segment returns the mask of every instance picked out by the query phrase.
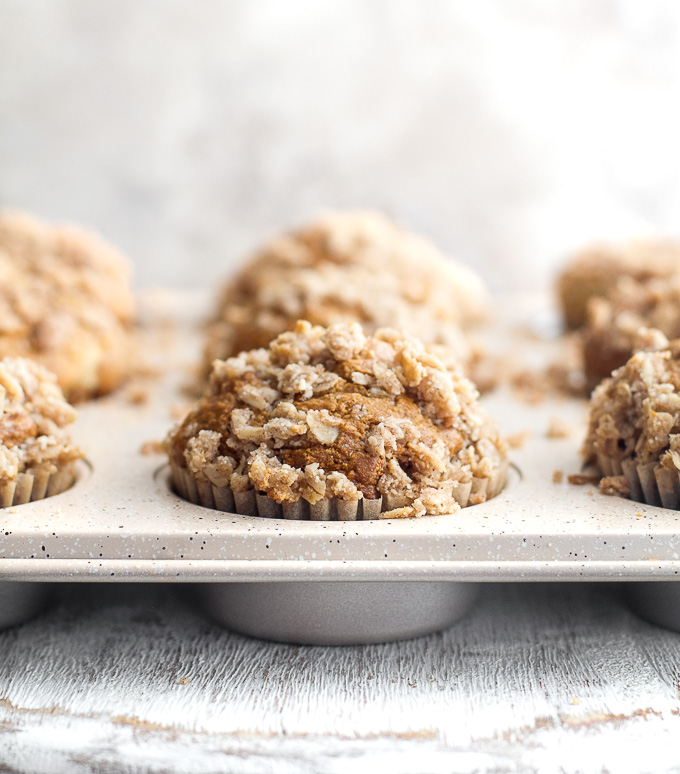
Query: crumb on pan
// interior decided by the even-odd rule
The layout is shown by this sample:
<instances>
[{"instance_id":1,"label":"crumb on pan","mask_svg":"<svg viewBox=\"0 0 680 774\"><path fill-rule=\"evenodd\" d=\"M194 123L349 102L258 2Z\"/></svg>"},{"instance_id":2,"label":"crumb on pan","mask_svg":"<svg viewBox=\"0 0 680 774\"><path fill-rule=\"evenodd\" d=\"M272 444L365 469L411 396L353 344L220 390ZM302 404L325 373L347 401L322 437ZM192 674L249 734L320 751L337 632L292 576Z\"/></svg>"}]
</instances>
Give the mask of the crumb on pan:
<instances>
[{"instance_id":1,"label":"crumb on pan","mask_svg":"<svg viewBox=\"0 0 680 774\"><path fill-rule=\"evenodd\" d=\"M125 397L130 404L135 405L142 405L149 402L151 391L147 385L133 385L128 386L125 391Z\"/></svg>"},{"instance_id":2,"label":"crumb on pan","mask_svg":"<svg viewBox=\"0 0 680 774\"><path fill-rule=\"evenodd\" d=\"M600 492L604 494L624 497L628 497L630 492L629 485L624 475L617 475L615 476L606 476L601 479L599 485Z\"/></svg>"},{"instance_id":3,"label":"crumb on pan","mask_svg":"<svg viewBox=\"0 0 680 774\"><path fill-rule=\"evenodd\" d=\"M325 328L300 320L293 331L280 334L267 348L250 351L214 365L207 397L201 400L166 441L172 463L187 468L192 476L238 491L252 487L283 504L304 498L312 504L329 497L351 500L385 497L400 501L387 518L458 511L454 488L475 478L497 480L506 463L505 444L477 404L477 391L458 368L447 367L417 341L391 330L379 330L375 336L366 336L358 323L333 325ZM484 492L471 496L470 502L485 500Z\"/></svg>"},{"instance_id":4,"label":"crumb on pan","mask_svg":"<svg viewBox=\"0 0 680 774\"><path fill-rule=\"evenodd\" d=\"M519 449L523 447L527 441L531 436L531 431L525 430L520 432L508 435L504 438L509 448L515 449Z\"/></svg>"},{"instance_id":5,"label":"crumb on pan","mask_svg":"<svg viewBox=\"0 0 680 774\"><path fill-rule=\"evenodd\" d=\"M165 454L165 444L161 441L145 441L140 448L140 454L146 456L156 455L156 454L160 455Z\"/></svg>"},{"instance_id":6,"label":"crumb on pan","mask_svg":"<svg viewBox=\"0 0 680 774\"><path fill-rule=\"evenodd\" d=\"M569 484L582 486L581 485L600 483L600 476L595 474L583 474L571 474L566 477Z\"/></svg>"},{"instance_id":7,"label":"crumb on pan","mask_svg":"<svg viewBox=\"0 0 680 774\"><path fill-rule=\"evenodd\" d=\"M585 380L580 366L559 364L551 364L539 371L524 369L511 373L509 379L516 397L530 404L540 404L547 398L556 395L564 395L572 397L585 397Z\"/></svg>"},{"instance_id":8,"label":"crumb on pan","mask_svg":"<svg viewBox=\"0 0 680 774\"><path fill-rule=\"evenodd\" d=\"M546 435L549 439L563 439L571 437L573 435L574 429L573 425L561 417L552 417L549 422Z\"/></svg>"}]
</instances>

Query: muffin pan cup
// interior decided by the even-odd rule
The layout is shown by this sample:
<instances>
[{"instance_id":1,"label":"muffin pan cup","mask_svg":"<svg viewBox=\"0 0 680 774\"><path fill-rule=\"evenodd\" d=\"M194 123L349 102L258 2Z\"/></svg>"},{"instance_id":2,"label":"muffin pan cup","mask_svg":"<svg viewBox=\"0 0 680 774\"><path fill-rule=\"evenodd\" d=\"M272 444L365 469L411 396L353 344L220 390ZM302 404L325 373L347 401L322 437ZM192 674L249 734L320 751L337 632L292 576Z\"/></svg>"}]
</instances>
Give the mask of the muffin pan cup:
<instances>
[{"instance_id":1,"label":"muffin pan cup","mask_svg":"<svg viewBox=\"0 0 680 774\"><path fill-rule=\"evenodd\" d=\"M43 583L2 581L0 585L0 630L24 623L38 614L46 605L50 596L50 585Z\"/></svg>"},{"instance_id":2,"label":"muffin pan cup","mask_svg":"<svg viewBox=\"0 0 680 774\"><path fill-rule=\"evenodd\" d=\"M641 617L654 624L680 633L680 583L666 582L650 582L628 584L628 597L632 607Z\"/></svg>"},{"instance_id":3,"label":"muffin pan cup","mask_svg":"<svg viewBox=\"0 0 680 774\"><path fill-rule=\"evenodd\" d=\"M529 433L524 445L511 450L507 484L495 498L448 515L415 519L327 520L264 518L208 508L186 501L173 492L164 456L140 453L142 445L163 440L173 423L171 408L186 401L182 389L201 349L201 332L195 325L206 305L203 299L179 295L165 297L162 312L146 313L143 338L150 365L164 370L161 376L148 382L146 401L131 400L126 391L79 406L79 418L72 428L73 439L89 457L72 488L42 500L0 509L0 581L19 614L31 614L30 587L53 581L194 583L214 618L246 634L300 642L341 642L345 629L350 641L381 641L437 630L471 607L475 583L515 581L673 581L680 578L680 511L600 494L595 483L577 487L566 483L566 475L580 471L579 449L585 433L586 403L556 396L531 404L502 388L484 399L486 410L508 434ZM554 344L532 338L525 354L540 366L555 360ZM566 438L548 438L547 428L555 416L574 429ZM7 614L3 624L10 625L17 617ZM517 362L526 362L518 349Z\"/></svg>"},{"instance_id":4,"label":"muffin pan cup","mask_svg":"<svg viewBox=\"0 0 680 774\"><path fill-rule=\"evenodd\" d=\"M213 620L234 631L258 638L290 643L316 645L349 645L387 642L419 636L443 629L453 624L473 608L478 595L479 584L470 583L418 582L283 582L279 583L214 583L199 586L198 593L204 608Z\"/></svg>"}]
</instances>

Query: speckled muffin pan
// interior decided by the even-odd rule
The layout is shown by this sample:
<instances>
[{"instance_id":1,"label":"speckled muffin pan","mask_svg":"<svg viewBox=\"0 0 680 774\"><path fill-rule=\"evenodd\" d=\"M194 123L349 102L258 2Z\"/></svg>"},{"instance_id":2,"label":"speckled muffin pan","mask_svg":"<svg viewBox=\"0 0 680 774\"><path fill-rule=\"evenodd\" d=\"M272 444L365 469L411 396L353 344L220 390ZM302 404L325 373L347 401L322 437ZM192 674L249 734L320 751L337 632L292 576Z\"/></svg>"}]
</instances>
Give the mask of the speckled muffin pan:
<instances>
[{"instance_id":1,"label":"speckled muffin pan","mask_svg":"<svg viewBox=\"0 0 680 774\"><path fill-rule=\"evenodd\" d=\"M147 300L144 331L151 363L164 371L149 383L145 401L127 391L80 407L79 419L73 428L74 440L85 448L90 467L82 466L77 483L67 491L43 501L0 509L0 581L139 581L198 582L205 584L239 583L230 590L216 586L205 596L213 614L231 623L234 610L248 611L251 591L239 592L240 584L259 582L261 595L284 581L291 598L307 599L309 584L332 582L345 601L356 583L354 597L367 615L386 608L389 596L374 594L372 603L362 589L366 582L430 583L431 596L450 601L457 596L448 618L439 610L434 629L461 612L472 593L466 583L527 580L672 581L680 576L680 512L601 495L595 485L575 486L566 483L566 476L579 470L578 450L585 431L586 403L559 397L534 405L522 401L502 389L485 399L488 414L500 420L506 434L529 433L526 443L511 452L512 466L506 488L494 499L447 516L371 521L290 521L224 513L188 503L172 492L163 456L141 454L142 444L162 440L172 423L171 407L187 402L182 390L200 351L201 333L196 322L202 300L170 295ZM514 342L518 358L544 364L555 344L528 338ZM547 429L554 417L574 430L565 438L549 439ZM386 639L396 636L393 628L385 628ZM274 626L269 635L285 634Z\"/></svg>"}]
</instances>

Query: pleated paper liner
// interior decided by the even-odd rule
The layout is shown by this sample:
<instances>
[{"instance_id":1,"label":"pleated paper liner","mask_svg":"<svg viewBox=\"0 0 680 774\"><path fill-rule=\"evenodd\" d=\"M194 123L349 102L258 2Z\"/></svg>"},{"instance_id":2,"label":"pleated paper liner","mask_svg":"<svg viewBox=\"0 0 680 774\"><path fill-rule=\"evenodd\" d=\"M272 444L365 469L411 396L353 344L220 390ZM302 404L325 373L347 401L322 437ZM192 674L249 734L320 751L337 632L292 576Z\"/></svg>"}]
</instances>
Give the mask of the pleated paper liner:
<instances>
[{"instance_id":1,"label":"pleated paper liner","mask_svg":"<svg viewBox=\"0 0 680 774\"><path fill-rule=\"evenodd\" d=\"M629 486L629 496L631 500L650 505L676 510L680 510L680 472L676 470L668 470L664 468L656 461L645 464L637 464L635 460L630 458L622 460L607 457L603 455L598 455L598 464L603 475L607 476L624 475Z\"/></svg>"},{"instance_id":2,"label":"pleated paper liner","mask_svg":"<svg viewBox=\"0 0 680 774\"><path fill-rule=\"evenodd\" d=\"M40 500L64 492L73 485L75 478L75 463L70 463L52 473L45 470L37 470L32 473L19 473L15 480L5 483L0 483L0 507L5 508Z\"/></svg>"},{"instance_id":3,"label":"pleated paper liner","mask_svg":"<svg viewBox=\"0 0 680 774\"><path fill-rule=\"evenodd\" d=\"M381 498L350 501L327 497L313 505L302 498L295 503L280 504L265 495L254 490L235 492L228 486L218 487L205 480L197 480L186 469L171 463L170 468L173 485L177 494L189 502L220 511L267 518L281 518L293 520L342 521L377 520L386 512L409 504L407 499L387 496ZM469 506L471 497L476 503L483 497L490 499L500 493L506 482L507 466L503 466L492 479L473 477L471 481L454 488L454 496L461 507Z\"/></svg>"}]
</instances>

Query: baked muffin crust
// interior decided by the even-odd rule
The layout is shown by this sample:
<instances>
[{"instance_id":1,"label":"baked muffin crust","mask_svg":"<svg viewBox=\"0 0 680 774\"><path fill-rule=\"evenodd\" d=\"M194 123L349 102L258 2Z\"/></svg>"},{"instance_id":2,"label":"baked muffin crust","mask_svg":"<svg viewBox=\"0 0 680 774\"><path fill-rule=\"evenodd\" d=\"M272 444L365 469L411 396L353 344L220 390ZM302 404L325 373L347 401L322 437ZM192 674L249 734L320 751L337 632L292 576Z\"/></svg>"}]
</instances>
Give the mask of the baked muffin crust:
<instances>
[{"instance_id":1,"label":"baked muffin crust","mask_svg":"<svg viewBox=\"0 0 680 774\"><path fill-rule=\"evenodd\" d=\"M370 212L333 212L294 232L277 237L264 246L223 290L217 312L209 330L205 356L206 375L215 359L223 359L254 348L265 346L277 335L294 327L298 319L306 319L314 324L327 325L340 322L359 322L370 334L383 326L404 331L427 342L443 344L460 356L467 356L467 346L459 328L484 318L488 311L488 299L482 282L472 270L447 260L429 241L403 231L384 216Z\"/></svg>"},{"instance_id":2,"label":"baked muffin crust","mask_svg":"<svg viewBox=\"0 0 680 774\"><path fill-rule=\"evenodd\" d=\"M64 428L75 420L76 413L72 406L66 402L54 376L41 366L30 360L19 358L5 358L0 361L0 485L15 480L20 473L34 473L41 470L51 473L68 464L83 457L83 453L73 443Z\"/></svg>"},{"instance_id":3,"label":"baked muffin crust","mask_svg":"<svg viewBox=\"0 0 680 774\"><path fill-rule=\"evenodd\" d=\"M626 363L635 350L639 331L644 328L658 330L667 338L674 339L680 336L680 274L664 280L653 279L642 282L629 277L621 278L607 298L594 298L589 302L587 324L583 333L584 359L587 382L591 388L610 375L612 371Z\"/></svg>"},{"instance_id":4,"label":"baked muffin crust","mask_svg":"<svg viewBox=\"0 0 680 774\"><path fill-rule=\"evenodd\" d=\"M455 512L460 507L455 496L457 486L470 482L473 477L496 480L505 472L506 449L497 432L478 407L475 387L457 369L449 370L416 340L385 329L368 338L357 323L332 325L325 329L300 320L293 331L281 334L265 349L253 350L224 361L215 361L208 394L167 439L166 445L172 464L186 468L194 478L241 491L254 488L280 503L293 503L302 498L313 504L326 497L347 500L385 498L398 506L396 516L405 516ZM472 503L487 499L483 491Z\"/></svg>"},{"instance_id":5,"label":"baked muffin crust","mask_svg":"<svg viewBox=\"0 0 680 774\"><path fill-rule=\"evenodd\" d=\"M50 226L29 215L15 212L0 213L0 357L30 357L56 374L61 387L72 401L110 392L120 383L129 367L131 348L130 331L133 313L133 298L129 287L130 275L128 264L120 254L96 236L73 226Z\"/></svg>"},{"instance_id":6,"label":"baked muffin crust","mask_svg":"<svg viewBox=\"0 0 680 774\"><path fill-rule=\"evenodd\" d=\"M603 245L594 245L577 254L569 263L558 279L558 295L566 323L569 328L579 328L586 323L588 304L591 298L608 296L623 276L642 282L655 278L666 279L680 272L680 245L667 240L651 240L633 240L619 247Z\"/></svg>"},{"instance_id":7,"label":"baked muffin crust","mask_svg":"<svg viewBox=\"0 0 680 774\"><path fill-rule=\"evenodd\" d=\"M668 342L657 331L649 344L661 349L636 352L625 365L614 372L611 377L598 386L592 395L588 431L582 452L586 462L596 464L600 456L613 460L633 459L640 465L656 462L675 465L674 451L679 448L680 435L680 341Z\"/></svg>"}]
</instances>

